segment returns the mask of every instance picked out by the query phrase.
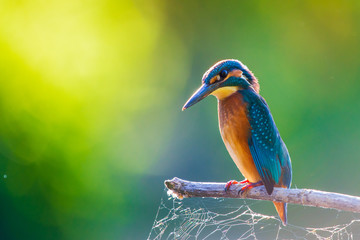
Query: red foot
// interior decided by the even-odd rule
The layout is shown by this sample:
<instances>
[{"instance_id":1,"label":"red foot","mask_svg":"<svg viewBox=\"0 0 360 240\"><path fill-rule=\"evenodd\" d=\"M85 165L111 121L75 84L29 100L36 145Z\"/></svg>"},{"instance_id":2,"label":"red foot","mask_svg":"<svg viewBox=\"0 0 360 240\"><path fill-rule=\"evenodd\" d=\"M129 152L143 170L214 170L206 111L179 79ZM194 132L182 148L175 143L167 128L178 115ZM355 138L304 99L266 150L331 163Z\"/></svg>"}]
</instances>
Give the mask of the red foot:
<instances>
[{"instance_id":1,"label":"red foot","mask_svg":"<svg viewBox=\"0 0 360 240\"><path fill-rule=\"evenodd\" d=\"M251 183L246 179L244 180L239 182L235 180L231 180L226 183L225 188L225 192L227 192L231 186L232 185L236 184L240 184Z\"/></svg>"},{"instance_id":2,"label":"red foot","mask_svg":"<svg viewBox=\"0 0 360 240\"><path fill-rule=\"evenodd\" d=\"M260 181L255 183L250 183L243 187L239 190L239 194L242 194L246 191L250 190L252 188L263 185L263 183L264 182Z\"/></svg>"},{"instance_id":3,"label":"red foot","mask_svg":"<svg viewBox=\"0 0 360 240\"><path fill-rule=\"evenodd\" d=\"M225 191L226 193L229 189L231 185L238 184L239 182L235 180L231 180L227 182L225 186Z\"/></svg>"},{"instance_id":4,"label":"red foot","mask_svg":"<svg viewBox=\"0 0 360 240\"><path fill-rule=\"evenodd\" d=\"M250 180L245 179L245 180L239 182L239 184L251 183L248 181Z\"/></svg>"}]
</instances>

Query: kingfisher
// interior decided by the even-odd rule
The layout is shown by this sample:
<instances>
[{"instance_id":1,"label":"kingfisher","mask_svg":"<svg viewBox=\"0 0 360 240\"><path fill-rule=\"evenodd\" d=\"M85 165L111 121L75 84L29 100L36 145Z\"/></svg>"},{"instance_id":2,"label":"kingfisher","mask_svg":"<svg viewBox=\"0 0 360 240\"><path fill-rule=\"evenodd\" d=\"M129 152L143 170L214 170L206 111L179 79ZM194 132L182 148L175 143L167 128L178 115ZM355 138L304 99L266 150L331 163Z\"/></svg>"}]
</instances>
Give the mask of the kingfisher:
<instances>
[{"instance_id":1,"label":"kingfisher","mask_svg":"<svg viewBox=\"0 0 360 240\"><path fill-rule=\"evenodd\" d=\"M237 167L246 179L240 182L233 180L226 183L225 192L234 184L245 184L239 192L241 194L253 187L264 185L268 194L271 195L274 187L290 188L292 176L291 160L287 149L280 135L268 106L265 100L259 93L260 87L257 79L247 66L235 59L226 59L218 62L205 72L202 79L202 85L190 98L184 105L182 111L197 103L209 95L214 95L218 101L218 113L220 133L227 150ZM287 204L273 201L274 205L283 224L287 225Z\"/></svg>"}]
</instances>

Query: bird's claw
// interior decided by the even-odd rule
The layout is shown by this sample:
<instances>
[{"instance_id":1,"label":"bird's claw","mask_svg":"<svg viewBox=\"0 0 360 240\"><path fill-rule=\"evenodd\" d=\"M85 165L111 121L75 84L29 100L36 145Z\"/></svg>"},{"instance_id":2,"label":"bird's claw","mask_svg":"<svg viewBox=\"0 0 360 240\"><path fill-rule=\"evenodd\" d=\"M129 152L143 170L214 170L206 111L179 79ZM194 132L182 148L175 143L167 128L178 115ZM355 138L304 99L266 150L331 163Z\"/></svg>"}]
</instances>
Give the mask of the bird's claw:
<instances>
[{"instance_id":1,"label":"bird's claw","mask_svg":"<svg viewBox=\"0 0 360 240\"><path fill-rule=\"evenodd\" d=\"M238 191L238 195L240 195L240 196L252 188L263 185L263 183L264 182L260 181L254 183L250 183L249 181L247 182L248 184L243 187Z\"/></svg>"},{"instance_id":2,"label":"bird's claw","mask_svg":"<svg viewBox=\"0 0 360 240\"><path fill-rule=\"evenodd\" d=\"M246 179L244 180L243 180L239 182L235 180L231 180L226 183L225 187L224 191L225 189L225 193L226 192L230 189L231 185L238 184L244 184L251 183Z\"/></svg>"},{"instance_id":3,"label":"bird's claw","mask_svg":"<svg viewBox=\"0 0 360 240\"><path fill-rule=\"evenodd\" d=\"M231 185L238 184L239 182L235 180L231 180L227 182L224 189L226 193L228 191Z\"/></svg>"}]
</instances>

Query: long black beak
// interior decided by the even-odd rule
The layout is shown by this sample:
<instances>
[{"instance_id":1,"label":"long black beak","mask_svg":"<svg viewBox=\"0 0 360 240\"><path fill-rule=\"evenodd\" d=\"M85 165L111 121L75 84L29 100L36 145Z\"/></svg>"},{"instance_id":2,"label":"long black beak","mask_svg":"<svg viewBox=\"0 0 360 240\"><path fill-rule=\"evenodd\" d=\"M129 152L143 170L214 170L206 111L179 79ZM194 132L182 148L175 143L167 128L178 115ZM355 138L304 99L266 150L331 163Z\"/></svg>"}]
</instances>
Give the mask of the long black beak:
<instances>
[{"instance_id":1,"label":"long black beak","mask_svg":"<svg viewBox=\"0 0 360 240\"><path fill-rule=\"evenodd\" d=\"M200 101L206 97L214 91L214 85L208 85L204 83L190 98L185 104L182 109L183 111L188 108Z\"/></svg>"}]
</instances>

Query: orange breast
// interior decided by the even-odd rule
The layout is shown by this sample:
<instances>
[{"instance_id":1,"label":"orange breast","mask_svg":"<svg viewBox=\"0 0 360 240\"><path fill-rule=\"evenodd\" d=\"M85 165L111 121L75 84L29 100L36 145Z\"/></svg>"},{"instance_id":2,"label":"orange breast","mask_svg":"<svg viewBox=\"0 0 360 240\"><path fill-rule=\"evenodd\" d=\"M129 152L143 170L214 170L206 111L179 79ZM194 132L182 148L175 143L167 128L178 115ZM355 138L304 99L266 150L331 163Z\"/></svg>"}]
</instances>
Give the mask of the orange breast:
<instances>
[{"instance_id":1,"label":"orange breast","mask_svg":"<svg viewBox=\"0 0 360 240\"><path fill-rule=\"evenodd\" d=\"M252 157L250 151L248 144L248 139L250 132L250 125L247 118L246 113L246 105L241 94L237 92L224 99L219 100L218 108L219 116L219 125L222 138L229 153L238 168L244 177L251 182L257 182L261 180L260 176L257 170Z\"/></svg>"}]
</instances>

